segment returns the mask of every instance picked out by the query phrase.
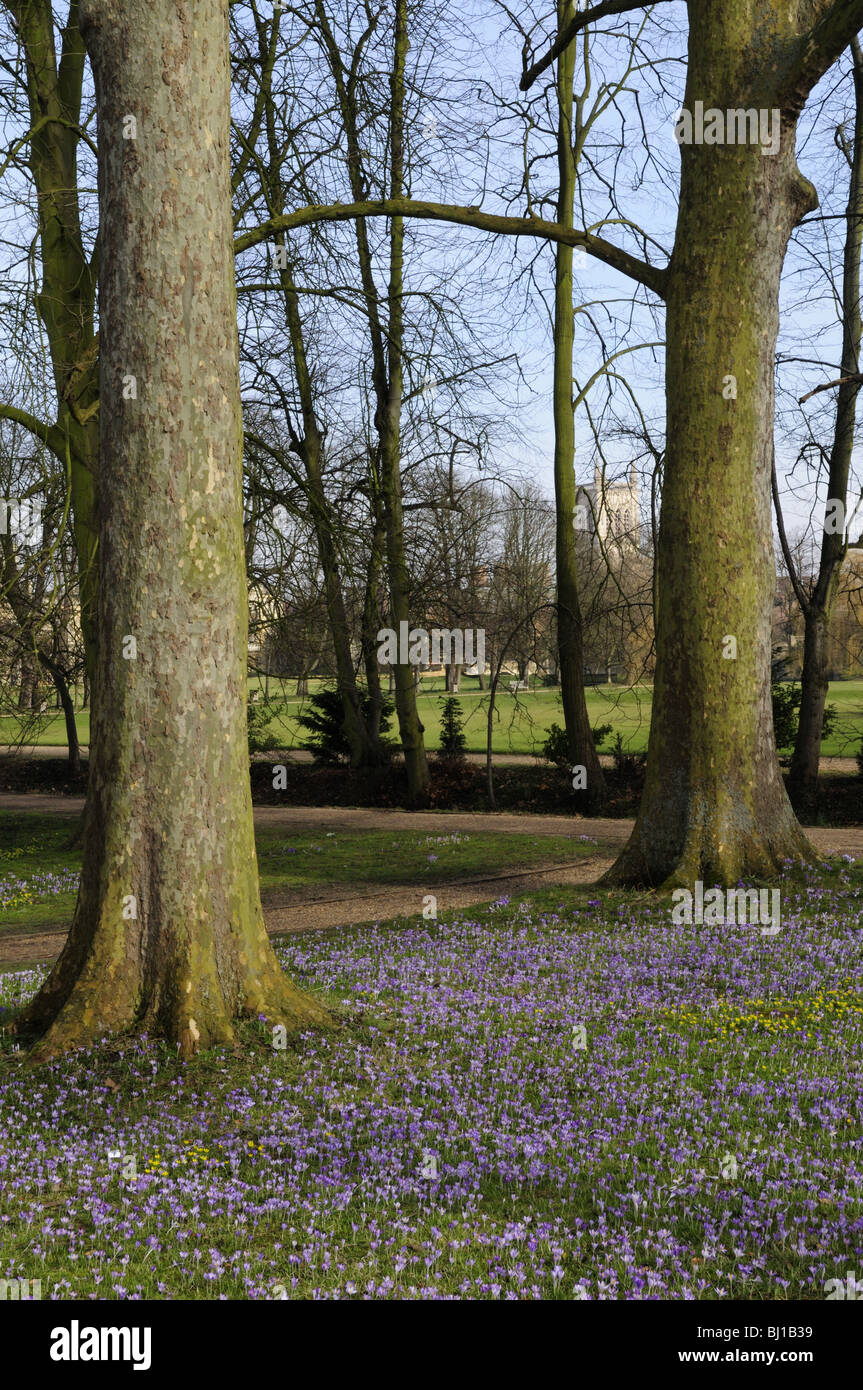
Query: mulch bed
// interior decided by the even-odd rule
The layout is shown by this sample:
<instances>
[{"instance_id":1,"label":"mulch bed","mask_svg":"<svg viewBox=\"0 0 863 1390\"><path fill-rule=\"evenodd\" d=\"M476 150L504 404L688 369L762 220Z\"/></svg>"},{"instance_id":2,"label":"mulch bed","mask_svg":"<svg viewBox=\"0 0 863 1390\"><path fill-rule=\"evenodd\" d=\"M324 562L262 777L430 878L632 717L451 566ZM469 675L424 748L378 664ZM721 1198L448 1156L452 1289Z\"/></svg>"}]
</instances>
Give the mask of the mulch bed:
<instances>
[{"instance_id":1,"label":"mulch bed","mask_svg":"<svg viewBox=\"0 0 863 1390\"><path fill-rule=\"evenodd\" d=\"M405 808L408 804L405 772L398 763L375 775L352 772L348 767L325 767L281 761L279 752L274 752L251 762L252 801L259 805ZM557 769L541 764L534 766L503 766L494 771L495 801L498 810L571 816L574 811L585 814L567 776ZM0 792L85 795L87 783L87 761L78 774L70 772L68 762L61 758L28 758L0 756ZM430 809L488 812L489 806L484 767L474 764L452 766L431 755L430 762L432 781ZM822 779L821 803L815 816L806 816L806 823L830 826L863 825L863 780L859 776L830 773ZM637 781L606 768L609 802L602 814L610 818L632 818L638 811L640 788ZM273 767L285 766L285 788L273 788Z\"/></svg>"}]
</instances>

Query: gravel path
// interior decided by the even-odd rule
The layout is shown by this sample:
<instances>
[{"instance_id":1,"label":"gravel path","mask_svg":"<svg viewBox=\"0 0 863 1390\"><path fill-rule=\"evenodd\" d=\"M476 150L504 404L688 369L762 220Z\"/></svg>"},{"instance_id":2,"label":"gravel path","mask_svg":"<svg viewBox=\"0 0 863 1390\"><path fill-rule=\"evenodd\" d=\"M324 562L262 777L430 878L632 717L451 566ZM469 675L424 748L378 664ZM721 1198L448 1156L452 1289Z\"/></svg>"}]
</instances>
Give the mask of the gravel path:
<instances>
[{"instance_id":1,"label":"gravel path","mask_svg":"<svg viewBox=\"0 0 863 1390\"><path fill-rule=\"evenodd\" d=\"M434 891L439 912L552 886L594 882L607 869L631 832L632 820L591 819L499 813L407 812L398 810L286 807L255 807L255 824L299 830L415 830L436 833L493 831L548 836L582 833L597 841L596 853L573 862L473 878L435 888L428 883L369 889L368 885L336 884L330 892L316 888L289 894L283 889L265 899L265 914L268 932L278 934L368 922L422 912L424 894ZM53 924L37 928L28 927L0 933L0 968L19 968L56 959L66 935L66 926ZM39 794L20 795L0 794L0 810L45 812L75 816L83 807L83 799ZM844 853L863 858L863 827L818 828L807 831L814 845L825 854Z\"/></svg>"}]
</instances>

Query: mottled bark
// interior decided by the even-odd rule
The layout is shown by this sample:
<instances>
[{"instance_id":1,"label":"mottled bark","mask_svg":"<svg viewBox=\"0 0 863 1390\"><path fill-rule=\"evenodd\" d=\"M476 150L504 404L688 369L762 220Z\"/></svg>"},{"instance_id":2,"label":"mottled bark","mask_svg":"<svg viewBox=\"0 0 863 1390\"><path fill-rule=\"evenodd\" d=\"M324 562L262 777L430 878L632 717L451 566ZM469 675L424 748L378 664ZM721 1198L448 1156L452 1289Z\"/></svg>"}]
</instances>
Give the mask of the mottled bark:
<instances>
[{"instance_id":1,"label":"mottled bark","mask_svg":"<svg viewBox=\"0 0 863 1390\"><path fill-rule=\"evenodd\" d=\"M799 218L818 204L814 189L797 169L794 116L788 109L806 99L805 63L795 64L795 44L804 45L793 17L748 0L690 7L689 61L685 105L691 111L697 99L720 108L783 108L780 153L766 156L758 144L681 145L682 179L677 230L667 289L667 447L658 548L657 661L646 785L632 838L605 881L616 883L733 883L742 876L772 875L785 859L806 860L813 855L784 790L775 748L770 697L770 625L775 576L770 520L774 364L780 273L790 233Z\"/></svg>"},{"instance_id":2,"label":"mottled bark","mask_svg":"<svg viewBox=\"0 0 863 1390\"><path fill-rule=\"evenodd\" d=\"M40 1059L134 1027L165 1036L185 1055L214 1044L235 1042L235 1020L260 1014L291 1029L327 1022L326 1010L297 991L280 970L263 926L254 846L245 718L248 621L242 523L240 410L229 182L228 0L154 0L146 6L114 0L85 0L81 21L95 74L99 131L101 412L98 650L93 695L90 783L84 837L82 880L72 928L61 958L20 1023L20 1031L45 1031L33 1057ZM136 120L137 138L123 139L130 115Z\"/></svg>"}]
</instances>

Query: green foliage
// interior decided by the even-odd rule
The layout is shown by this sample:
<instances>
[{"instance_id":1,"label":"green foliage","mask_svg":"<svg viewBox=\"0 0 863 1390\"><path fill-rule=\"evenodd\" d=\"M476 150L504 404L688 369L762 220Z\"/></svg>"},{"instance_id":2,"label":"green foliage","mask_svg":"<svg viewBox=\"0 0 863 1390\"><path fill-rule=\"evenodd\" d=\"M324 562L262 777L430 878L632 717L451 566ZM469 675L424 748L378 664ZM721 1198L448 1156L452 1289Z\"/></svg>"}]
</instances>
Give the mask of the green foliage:
<instances>
[{"instance_id":1,"label":"green foliage","mask_svg":"<svg viewBox=\"0 0 863 1390\"><path fill-rule=\"evenodd\" d=\"M546 738L542 745L541 754L546 761L568 771L570 766L570 757L566 730L554 722L550 727ZM592 734L595 747L600 748L603 742L613 730L613 726L608 724L593 727Z\"/></svg>"},{"instance_id":2,"label":"green foliage","mask_svg":"<svg viewBox=\"0 0 863 1390\"><path fill-rule=\"evenodd\" d=\"M307 731L308 737L299 746L312 753L317 763L329 766L338 765L350 760L350 746L343 731L344 715L344 705L338 689L324 689L310 697L305 711L295 717L297 725ZM383 697L380 722L381 742L384 747L391 747L391 741L384 738L389 728L394 706L390 699ZM360 701L363 716L367 719L371 716L372 698L366 693Z\"/></svg>"},{"instance_id":3,"label":"green foliage","mask_svg":"<svg viewBox=\"0 0 863 1390\"><path fill-rule=\"evenodd\" d=\"M613 724L604 724L593 727L592 735L595 746L598 750L604 741L613 731Z\"/></svg>"},{"instance_id":4,"label":"green foliage","mask_svg":"<svg viewBox=\"0 0 863 1390\"><path fill-rule=\"evenodd\" d=\"M791 752L795 744L799 722L799 712L802 701L802 689L800 685L783 683L774 679L771 688L774 727L777 750L781 753ZM825 707L822 729L822 742L831 736L834 730L839 713L837 707L831 704Z\"/></svg>"},{"instance_id":5,"label":"green foliage","mask_svg":"<svg viewBox=\"0 0 863 1390\"><path fill-rule=\"evenodd\" d=\"M647 755L646 751L632 752L624 750L622 736L618 731L611 749L615 770L622 782L628 787L640 787L643 783L646 769Z\"/></svg>"},{"instance_id":6,"label":"green foliage","mask_svg":"<svg viewBox=\"0 0 863 1390\"><path fill-rule=\"evenodd\" d=\"M459 700L451 696L438 702L441 706L441 728L438 753L439 757L454 762L464 762L467 739L463 731L463 716Z\"/></svg>"},{"instance_id":7,"label":"green foliage","mask_svg":"<svg viewBox=\"0 0 863 1390\"><path fill-rule=\"evenodd\" d=\"M269 726L274 714L273 710L266 702L249 702L247 708L248 740L250 757L255 753L268 751L279 746L279 741L269 732Z\"/></svg>"}]
</instances>

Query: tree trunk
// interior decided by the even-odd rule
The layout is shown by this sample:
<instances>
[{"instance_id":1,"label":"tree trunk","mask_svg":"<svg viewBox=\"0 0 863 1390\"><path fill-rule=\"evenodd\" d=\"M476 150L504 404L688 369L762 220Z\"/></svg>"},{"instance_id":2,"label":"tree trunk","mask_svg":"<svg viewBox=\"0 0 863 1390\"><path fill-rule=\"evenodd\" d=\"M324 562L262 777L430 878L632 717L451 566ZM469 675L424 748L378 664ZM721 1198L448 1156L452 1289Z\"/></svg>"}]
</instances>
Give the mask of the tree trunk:
<instances>
[{"instance_id":1,"label":"tree trunk","mask_svg":"<svg viewBox=\"0 0 863 1390\"><path fill-rule=\"evenodd\" d=\"M57 663L45 655L40 653L40 661L52 678L57 694L58 707L63 709L65 722L70 770L77 773L81 768L80 749L73 701L65 675Z\"/></svg>"},{"instance_id":2,"label":"tree trunk","mask_svg":"<svg viewBox=\"0 0 863 1390\"><path fill-rule=\"evenodd\" d=\"M357 218L354 224L364 304L369 330L376 410L374 422L380 445L379 515L385 530L385 553L390 601L390 622L398 633L400 621L410 622L409 604L410 594L403 528L400 421L403 392L403 217L393 217L390 226L390 255L388 292L389 322L385 333L379 310L380 299L365 219ZM345 67L339 43L322 0L314 0L315 24L323 42L333 77L347 151L347 171L354 200L365 198L360 112L356 99L356 75ZM429 773L417 703L413 668L407 664L391 668L389 690L394 695L411 803L420 807L428 799ZM395 47L390 86L390 197L404 196L404 126L406 54L409 48L405 0L395 0Z\"/></svg>"},{"instance_id":3,"label":"tree trunk","mask_svg":"<svg viewBox=\"0 0 863 1390\"><path fill-rule=\"evenodd\" d=\"M823 529L817 582L805 605L805 625L801 701L798 727L789 776L790 794L798 814L816 810L824 712L829 685L829 635L842 564L848 549L844 526L836 530ZM854 59L855 127L849 191L843 272L843 339L840 378L858 375L863 322L860 305L861 249L863 245L863 51L855 38L852 45ZM841 502L844 511L847 506L848 485L854 442L859 381L844 381L838 388L835 426L829 466L828 499Z\"/></svg>"},{"instance_id":4,"label":"tree trunk","mask_svg":"<svg viewBox=\"0 0 863 1390\"><path fill-rule=\"evenodd\" d=\"M559 244L556 248L553 397L553 411L555 438L554 468L556 532L557 629L561 692L570 761L585 768L586 787L580 796L586 809L596 815L606 802L606 786L592 734L584 686L584 641L579 591L575 523L576 489L574 467L575 438L573 399L573 248ZM573 92L575 45L570 45L557 62L559 187L557 222L573 227L576 166L573 144ZM558 0L558 31L566 27L576 12L574 0Z\"/></svg>"},{"instance_id":5,"label":"tree trunk","mask_svg":"<svg viewBox=\"0 0 863 1390\"><path fill-rule=\"evenodd\" d=\"M382 498L386 532L386 549L392 626L398 633L402 622L410 623L410 587L404 536L401 475L401 417L403 386L404 287L403 282L404 221L399 216L391 220L390 249L388 360L388 382L383 405L378 412L381 447ZM399 663L394 668L396 709L407 777L409 802L414 806L426 805L429 789L429 772L423 736L424 730L418 712L414 666ZM396 42L391 84L391 198L403 196L405 76L406 54L408 49L406 0L396 0Z\"/></svg>"},{"instance_id":6,"label":"tree trunk","mask_svg":"<svg viewBox=\"0 0 863 1390\"><path fill-rule=\"evenodd\" d=\"M81 25L93 63L99 128L101 413L98 648L93 697L93 731L81 885L70 937L45 985L20 1020L20 1031L47 1031L33 1056L39 1060L133 1026L164 1036L186 1056L214 1044L236 1042L235 1020L260 1014L292 1030L329 1021L325 1009L296 990L280 969L263 927L254 844L245 716L248 621L241 500L242 447L229 174L228 0L154 0L145 7L115 0L85 0ZM129 114L137 121L137 139L123 138Z\"/></svg>"},{"instance_id":7,"label":"tree trunk","mask_svg":"<svg viewBox=\"0 0 863 1390\"><path fill-rule=\"evenodd\" d=\"M41 287L37 303L51 357L58 409L57 420L59 442L51 441L61 464L70 467L73 528L78 569L80 616L88 673L93 672L96 640L96 540L95 489L99 453L97 343L94 331L95 267L86 257L82 240L78 196L77 151L81 128L81 96L86 54L78 27L78 2L70 0L58 65L51 3L43 1L13 6L25 58L31 128L30 165L37 196L41 261Z\"/></svg>"},{"instance_id":8,"label":"tree trunk","mask_svg":"<svg viewBox=\"0 0 863 1390\"><path fill-rule=\"evenodd\" d=\"M369 701L366 722L370 737L380 749L383 692L381 682L381 669L378 657L377 633L380 629L379 587L385 547L385 531L378 498L374 492L371 501L373 516L373 524L364 598L361 637L363 658Z\"/></svg>"},{"instance_id":9,"label":"tree trunk","mask_svg":"<svg viewBox=\"0 0 863 1390\"><path fill-rule=\"evenodd\" d=\"M21 673L18 698L18 712L28 711L35 707L38 684L38 677L36 659L29 651L21 659Z\"/></svg>"},{"instance_id":10,"label":"tree trunk","mask_svg":"<svg viewBox=\"0 0 863 1390\"><path fill-rule=\"evenodd\" d=\"M785 115L779 154L764 156L758 144L681 145L682 177L679 215L667 294L667 450L659 536L657 658L647 777L639 814L629 843L605 880L610 883L732 884L742 877L774 875L784 859L807 860L814 854L795 818L781 778L773 733L770 694L770 634L775 575L770 519L774 363L780 270L795 221L816 205L815 192L795 165L795 121ZM783 106L769 85L777 80L762 60L772 41L785 44L789 16L749 0L731 6L691 5L686 108L709 93L711 103L724 109Z\"/></svg>"},{"instance_id":11,"label":"tree trunk","mask_svg":"<svg viewBox=\"0 0 863 1390\"><path fill-rule=\"evenodd\" d=\"M290 270L283 266L280 274L303 421L303 438L294 444L305 466L307 496L324 582L325 600L337 671L337 684L343 707L342 731L350 749L350 765L355 768L375 766L380 760L380 746L371 739L364 719L351 650L350 629L344 597L333 513L327 499L323 481L321 437L315 409L312 381L308 365L298 294ZM276 161L275 131L270 128L271 160ZM272 125L272 117L268 114L268 130Z\"/></svg>"},{"instance_id":12,"label":"tree trunk","mask_svg":"<svg viewBox=\"0 0 863 1390\"><path fill-rule=\"evenodd\" d=\"M486 722L486 784L489 806L489 810L497 810L494 786L493 765L493 745L494 721L497 691L501 673L501 666L499 663L490 677L489 692L489 701Z\"/></svg>"},{"instance_id":13,"label":"tree trunk","mask_svg":"<svg viewBox=\"0 0 863 1390\"><path fill-rule=\"evenodd\" d=\"M839 576L837 567L826 602L810 603L806 617L799 720L789 777L790 794L798 814L816 810L823 723L829 684L829 656L830 616Z\"/></svg>"}]
</instances>

